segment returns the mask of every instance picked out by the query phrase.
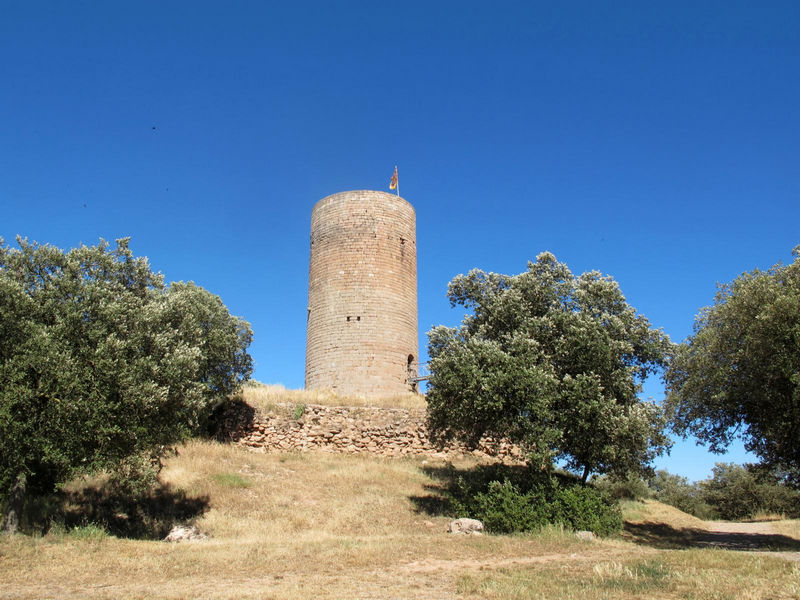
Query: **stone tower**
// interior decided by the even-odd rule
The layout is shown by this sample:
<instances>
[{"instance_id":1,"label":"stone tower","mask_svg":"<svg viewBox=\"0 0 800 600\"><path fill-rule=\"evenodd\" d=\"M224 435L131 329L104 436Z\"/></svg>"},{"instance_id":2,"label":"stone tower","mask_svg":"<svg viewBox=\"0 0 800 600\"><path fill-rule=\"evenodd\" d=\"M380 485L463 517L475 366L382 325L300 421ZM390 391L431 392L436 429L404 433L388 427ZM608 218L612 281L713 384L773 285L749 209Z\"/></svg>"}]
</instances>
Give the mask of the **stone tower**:
<instances>
[{"instance_id":1,"label":"stone tower","mask_svg":"<svg viewBox=\"0 0 800 600\"><path fill-rule=\"evenodd\" d=\"M305 385L308 390L329 388L340 395L389 396L411 391L408 381L409 364L418 361L417 290L415 212L410 204L396 195L378 191L347 191L321 199L312 209Z\"/></svg>"}]
</instances>

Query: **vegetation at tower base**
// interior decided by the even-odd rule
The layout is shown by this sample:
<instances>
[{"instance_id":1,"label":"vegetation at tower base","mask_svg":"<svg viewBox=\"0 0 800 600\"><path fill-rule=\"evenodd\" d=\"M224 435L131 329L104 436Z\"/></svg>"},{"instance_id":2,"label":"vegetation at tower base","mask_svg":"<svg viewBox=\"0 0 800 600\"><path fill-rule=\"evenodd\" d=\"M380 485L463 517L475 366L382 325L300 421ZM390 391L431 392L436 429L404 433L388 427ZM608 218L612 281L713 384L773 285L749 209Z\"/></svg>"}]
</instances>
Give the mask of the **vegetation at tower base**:
<instances>
[{"instance_id":1,"label":"vegetation at tower base","mask_svg":"<svg viewBox=\"0 0 800 600\"><path fill-rule=\"evenodd\" d=\"M665 376L668 391L667 402L677 432L684 435L693 434L713 452L723 452L733 438L741 436L747 450L756 454L764 465L782 472L787 483L800 487L800 344L800 245L793 252L795 259L789 266L779 264L766 271L756 270L744 273L729 283L719 287L714 305L703 309L696 319L693 335L680 347Z\"/></svg>"},{"instance_id":2,"label":"vegetation at tower base","mask_svg":"<svg viewBox=\"0 0 800 600\"><path fill-rule=\"evenodd\" d=\"M114 250L104 241L93 247L81 246L67 252L19 239L17 249L0 242L0 488L0 501L6 508L5 528L15 528L24 499L48 494L76 474L115 469L129 473L141 472L142 455L156 457L167 447L199 430L211 410L250 376L252 360L246 350L253 336L248 323L230 315L219 298L192 283L175 283L165 287L162 276L152 272L146 259L133 257L128 239L118 240Z\"/></svg>"},{"instance_id":3,"label":"vegetation at tower base","mask_svg":"<svg viewBox=\"0 0 800 600\"><path fill-rule=\"evenodd\" d=\"M509 438L527 451L533 464L549 469L558 462L579 474L584 483L591 473L625 473L647 471L653 458L667 448L670 442L663 432L666 422L660 406L637 398L643 379L663 368L674 347L665 333L651 328L648 320L628 305L615 281L594 271L575 276L550 253L542 253L521 275L509 276L475 270L453 279L447 292L452 305L460 304L472 310L459 328L436 327L429 332L430 378L428 392L428 427L438 439L460 438L472 443L483 435Z\"/></svg>"}]
</instances>

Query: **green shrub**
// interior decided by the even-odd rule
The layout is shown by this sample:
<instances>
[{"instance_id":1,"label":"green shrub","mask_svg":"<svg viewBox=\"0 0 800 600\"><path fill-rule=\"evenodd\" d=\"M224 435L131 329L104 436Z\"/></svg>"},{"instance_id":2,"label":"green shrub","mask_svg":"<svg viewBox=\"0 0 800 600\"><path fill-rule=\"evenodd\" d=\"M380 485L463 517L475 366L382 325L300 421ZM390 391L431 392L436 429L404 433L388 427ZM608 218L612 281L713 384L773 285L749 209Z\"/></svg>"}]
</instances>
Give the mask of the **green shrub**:
<instances>
[{"instance_id":1,"label":"green shrub","mask_svg":"<svg viewBox=\"0 0 800 600\"><path fill-rule=\"evenodd\" d=\"M523 494L510 481L506 480L502 483L495 481L491 482L486 492L479 493L472 500L470 509L475 512L473 516L481 520L488 531L500 533L508 533L531 530L549 523L546 507L546 500L543 494L532 491Z\"/></svg>"},{"instance_id":2,"label":"green shrub","mask_svg":"<svg viewBox=\"0 0 800 600\"><path fill-rule=\"evenodd\" d=\"M607 495L591 486L582 485L579 481L565 476L512 476L504 478L502 482L496 479L486 480L493 473L489 469L483 472L484 477L474 476L469 479L459 478L451 488L451 504L458 516L476 518L482 521L488 532L499 533L510 533L535 530L549 524L558 524L573 530L589 530L599 535L611 535L621 531L622 517L616 502Z\"/></svg>"},{"instance_id":3,"label":"green shrub","mask_svg":"<svg viewBox=\"0 0 800 600\"><path fill-rule=\"evenodd\" d=\"M760 513L784 514L789 517L800 516L800 492L787 487L772 473L751 465L738 465L731 463L717 463L713 469L711 479L700 482L699 487L703 500L714 508L721 519L732 520L751 518Z\"/></svg>"},{"instance_id":4,"label":"green shrub","mask_svg":"<svg viewBox=\"0 0 800 600\"><path fill-rule=\"evenodd\" d=\"M169 453L175 453L174 449L161 448L149 453L139 453L121 460L119 464L109 469L108 485L119 494L133 498L142 497L158 486L158 476L162 467L161 458Z\"/></svg>"},{"instance_id":5,"label":"green shrub","mask_svg":"<svg viewBox=\"0 0 800 600\"><path fill-rule=\"evenodd\" d=\"M731 463L717 463L713 469L711 478L697 483L689 483L686 478L660 470L648 483L656 499L702 519L718 518L728 520L752 518L759 514L780 514L794 518L800 516L800 492L785 485L780 475L753 465L738 465Z\"/></svg>"},{"instance_id":6,"label":"green shrub","mask_svg":"<svg viewBox=\"0 0 800 600\"><path fill-rule=\"evenodd\" d=\"M570 528L576 530L589 530L598 535L611 535L619 532L622 528L622 516L617 503L595 488L575 484L568 487L558 488L552 507L554 515L551 522L561 523Z\"/></svg>"},{"instance_id":7,"label":"green shrub","mask_svg":"<svg viewBox=\"0 0 800 600\"><path fill-rule=\"evenodd\" d=\"M653 492L648 484L639 475L630 475L624 478L609 476L603 476L597 479L591 480L594 486L616 500L639 500L653 497Z\"/></svg>"},{"instance_id":8,"label":"green shrub","mask_svg":"<svg viewBox=\"0 0 800 600\"><path fill-rule=\"evenodd\" d=\"M687 478L670 473L665 470L659 470L649 482L650 488L655 499L701 519L712 519L718 516L715 505L709 502L704 496L700 487L695 483L689 483Z\"/></svg>"}]
</instances>

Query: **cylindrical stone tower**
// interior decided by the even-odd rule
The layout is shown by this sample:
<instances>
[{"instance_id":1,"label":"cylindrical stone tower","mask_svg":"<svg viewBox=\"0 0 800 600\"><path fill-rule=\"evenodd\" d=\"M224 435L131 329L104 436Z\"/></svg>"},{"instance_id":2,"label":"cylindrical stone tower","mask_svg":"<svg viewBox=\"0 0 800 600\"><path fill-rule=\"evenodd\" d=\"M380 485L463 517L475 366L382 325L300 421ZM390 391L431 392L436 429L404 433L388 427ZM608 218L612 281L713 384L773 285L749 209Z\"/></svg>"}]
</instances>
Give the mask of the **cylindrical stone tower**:
<instances>
[{"instance_id":1,"label":"cylindrical stone tower","mask_svg":"<svg viewBox=\"0 0 800 600\"><path fill-rule=\"evenodd\" d=\"M321 199L312 210L309 290L305 382L306 389L330 389L341 395L389 396L411 391L408 381L409 364L418 361L417 290L415 212L410 204L396 195L377 191L347 191Z\"/></svg>"}]
</instances>

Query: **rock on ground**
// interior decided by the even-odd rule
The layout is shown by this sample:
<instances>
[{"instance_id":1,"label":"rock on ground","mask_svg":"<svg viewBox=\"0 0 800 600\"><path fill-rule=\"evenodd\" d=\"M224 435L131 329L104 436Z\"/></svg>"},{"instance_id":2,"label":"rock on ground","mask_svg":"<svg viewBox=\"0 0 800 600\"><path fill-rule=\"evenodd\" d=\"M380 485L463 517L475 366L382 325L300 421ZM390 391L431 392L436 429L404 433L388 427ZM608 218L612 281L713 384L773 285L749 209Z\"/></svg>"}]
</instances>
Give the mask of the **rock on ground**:
<instances>
[{"instance_id":1,"label":"rock on ground","mask_svg":"<svg viewBox=\"0 0 800 600\"><path fill-rule=\"evenodd\" d=\"M167 542L196 541L204 540L208 538L207 534L201 532L194 526L175 526L163 540Z\"/></svg>"},{"instance_id":2,"label":"rock on ground","mask_svg":"<svg viewBox=\"0 0 800 600\"><path fill-rule=\"evenodd\" d=\"M483 523L479 520L466 518L461 518L453 521L449 524L447 529L448 533L468 535L475 534L480 535L484 529Z\"/></svg>"}]
</instances>

